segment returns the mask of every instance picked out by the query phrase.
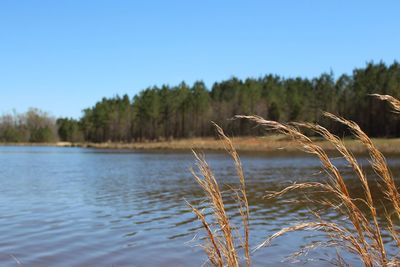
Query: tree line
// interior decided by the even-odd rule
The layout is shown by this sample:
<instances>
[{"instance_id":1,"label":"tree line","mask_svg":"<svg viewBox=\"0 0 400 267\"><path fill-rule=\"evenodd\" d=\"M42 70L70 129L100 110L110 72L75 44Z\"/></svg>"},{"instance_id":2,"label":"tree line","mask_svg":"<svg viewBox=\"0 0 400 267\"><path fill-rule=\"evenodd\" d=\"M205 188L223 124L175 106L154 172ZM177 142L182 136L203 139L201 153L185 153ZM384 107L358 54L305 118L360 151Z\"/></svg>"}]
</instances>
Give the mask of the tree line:
<instances>
[{"instance_id":1,"label":"tree line","mask_svg":"<svg viewBox=\"0 0 400 267\"><path fill-rule=\"evenodd\" d=\"M337 134L342 135L347 134L346 129L322 117L322 111L326 111L346 117L358 123L371 136L395 137L400 136L400 121L390 113L387 104L376 100L368 95L373 93L388 94L400 98L400 66L397 62L387 65L383 62L375 64L370 62L364 68L355 68L351 75L343 74L336 79L332 73L324 73L317 77L311 79L298 77L288 78L270 74L263 77L242 80L234 77L228 80L214 83L210 89L200 80L189 86L184 82L175 86L164 85L146 88L132 98L127 95L104 98L91 107L84 110L81 119L61 118L55 121L59 139L63 141L116 142L124 142L214 136L214 130L210 121L218 123L229 133L236 136L260 133L245 121L228 120L238 114L256 114L268 119L280 121L300 121L315 122L327 127Z\"/></svg>"},{"instance_id":2,"label":"tree line","mask_svg":"<svg viewBox=\"0 0 400 267\"><path fill-rule=\"evenodd\" d=\"M0 115L0 142L53 142L58 140L56 120L47 113L35 108L31 108L26 112L21 114L16 112Z\"/></svg>"}]
</instances>

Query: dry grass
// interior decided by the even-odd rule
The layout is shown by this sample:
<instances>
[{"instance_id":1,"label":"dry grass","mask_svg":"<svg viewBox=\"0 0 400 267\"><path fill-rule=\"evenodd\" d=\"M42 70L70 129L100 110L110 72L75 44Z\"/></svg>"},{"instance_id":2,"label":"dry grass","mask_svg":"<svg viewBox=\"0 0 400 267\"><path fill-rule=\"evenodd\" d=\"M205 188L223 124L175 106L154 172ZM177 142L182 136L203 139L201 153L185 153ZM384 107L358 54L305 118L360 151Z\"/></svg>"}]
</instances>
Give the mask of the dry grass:
<instances>
[{"instance_id":1,"label":"dry grass","mask_svg":"<svg viewBox=\"0 0 400 267\"><path fill-rule=\"evenodd\" d=\"M389 95L383 95L375 94L371 94L371 96L376 97L376 98L381 100L386 101L391 105L395 112L400 112L400 101L397 99Z\"/></svg>"},{"instance_id":2,"label":"dry grass","mask_svg":"<svg viewBox=\"0 0 400 267\"><path fill-rule=\"evenodd\" d=\"M219 126L215 125L218 133L225 147L235 164L237 174L239 178L239 189L231 189L236 199L242 220L244 233L242 235L236 232L225 209L224 201L219 184L216 180L214 175L204 157L194 152L197 162L199 174L192 170L193 175L206 194L206 199L209 208L213 209L213 223L208 222L205 215L204 210L200 210L189 204L191 208L201 222L207 233L207 240L203 246L208 256L210 263L215 266L221 266L238 267L240 262L238 249L241 248L244 252L245 261L247 266L251 266L249 243L249 229L248 225L249 219L249 210L246 192L245 178L243 172L242 166L238 155L230 139L225 135L223 131Z\"/></svg>"},{"instance_id":3,"label":"dry grass","mask_svg":"<svg viewBox=\"0 0 400 267\"><path fill-rule=\"evenodd\" d=\"M198 138L176 139L168 141L157 141L125 143L112 142L100 143L74 143L64 142L43 144L19 143L0 143L0 145L33 146L41 145L70 147L86 147L104 149L148 150L163 150L190 151L191 149L202 150L224 151L224 144L219 140L214 138L206 137L204 138ZM256 152L267 153L286 152L298 152L295 142L279 134L259 137L235 137L230 139L238 152ZM400 138L374 138L373 141L379 150L384 153L400 153ZM347 147L356 154L367 153L366 149L361 144L350 138L348 138L343 141ZM313 141L323 148L327 153L335 150L328 142L320 138L313 138Z\"/></svg>"},{"instance_id":4,"label":"dry grass","mask_svg":"<svg viewBox=\"0 0 400 267\"><path fill-rule=\"evenodd\" d=\"M398 225L400 218L400 194L384 157L371 140L360 128L356 123L326 112L325 116L348 127L355 138L364 146L370 157L370 164L380 178L381 188L387 200L386 208L386 216L380 216L377 211L377 202L370 190L369 181L356 158L341 139L320 125L308 123L297 123L285 124L255 116L236 116L236 118L249 120L266 129L289 137L305 152L313 154L319 159L328 178L327 182L296 183L277 192L270 193L267 197L276 198L295 190L307 191L310 204L319 204L342 215L351 224L341 223L335 223L324 220L318 212L310 211L315 217L315 221L305 222L282 229L257 246L254 251L269 245L274 239L294 231L315 230L325 233L327 238L319 242L306 246L305 251L322 246L341 249L358 256L361 262L367 267L378 266L400 266L400 260L397 255L389 257L386 249L387 243L392 241L383 238L383 231L389 232L393 241L397 244L397 253L400 253L400 239ZM195 175L198 182L206 193L223 236L222 238L211 228L202 212L193 207L192 208L202 222L209 236L206 250L209 256L211 263L217 266L238 266L238 255L233 241L234 237L228 216L225 211L221 193L216 180L204 159L196 155L202 178ZM346 160L361 184L365 196L361 199L353 197L340 170L333 164L331 159L323 147L303 133L301 129L306 129L319 135L327 142ZM237 200L241 208L241 213L245 227L245 248L248 267L250 263L248 221L249 213L243 172L239 158L231 142L217 125L218 131L229 153L233 157L240 180L240 187ZM388 101L396 111L400 111L400 101L389 96L372 95L379 99ZM329 196L322 200L314 200L311 193L325 191ZM341 255L337 251L338 265L345 265ZM386 222L379 221L379 217L386 218Z\"/></svg>"}]
</instances>

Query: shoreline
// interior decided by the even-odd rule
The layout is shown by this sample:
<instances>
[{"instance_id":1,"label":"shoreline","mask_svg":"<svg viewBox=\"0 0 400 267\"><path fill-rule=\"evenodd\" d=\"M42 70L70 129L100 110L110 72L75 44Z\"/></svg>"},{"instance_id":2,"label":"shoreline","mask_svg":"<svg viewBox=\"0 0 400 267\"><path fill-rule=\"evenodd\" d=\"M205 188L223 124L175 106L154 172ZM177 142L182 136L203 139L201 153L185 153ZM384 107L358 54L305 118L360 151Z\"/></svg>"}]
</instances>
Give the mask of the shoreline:
<instances>
[{"instance_id":1,"label":"shoreline","mask_svg":"<svg viewBox=\"0 0 400 267\"><path fill-rule=\"evenodd\" d=\"M65 142L43 143L0 143L0 146L42 146L65 147L76 147L102 149L140 150L174 150L182 151L194 149L197 150L220 151L225 149L222 142L218 139L212 138L189 138L187 139L178 139L167 141L153 141L143 142L121 143L112 142L100 143L77 143ZM274 135L262 137L235 137L231 139L238 152L300 152L299 146L295 142L280 135ZM400 154L400 138L389 139L387 138L373 138L372 140L379 150L385 154ZM365 148L359 141L349 138L344 141L349 150L357 154L362 154L367 152ZM326 141L316 138L313 140L328 152L335 152L334 147Z\"/></svg>"}]
</instances>

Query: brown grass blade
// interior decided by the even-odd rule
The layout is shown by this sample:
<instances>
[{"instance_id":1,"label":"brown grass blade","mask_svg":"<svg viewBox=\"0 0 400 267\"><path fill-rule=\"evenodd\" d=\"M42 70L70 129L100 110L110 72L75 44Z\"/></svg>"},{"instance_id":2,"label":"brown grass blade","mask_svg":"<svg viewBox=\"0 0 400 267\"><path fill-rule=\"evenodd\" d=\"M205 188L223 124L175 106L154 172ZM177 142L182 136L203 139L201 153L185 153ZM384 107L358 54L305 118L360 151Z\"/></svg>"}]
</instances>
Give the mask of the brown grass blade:
<instances>
[{"instance_id":1,"label":"brown grass blade","mask_svg":"<svg viewBox=\"0 0 400 267\"><path fill-rule=\"evenodd\" d=\"M240 206L240 213L243 221L244 235L244 242L243 246L245 253L247 267L251 265L250 253L249 244L249 206L246 191L246 187L245 178L241 162L238 154L231 140L225 134L221 127L216 124L212 122L219 136L223 142L226 149L228 153L232 158L235 164L236 171L239 178L240 184L240 190L239 188L240 195L237 199Z\"/></svg>"},{"instance_id":2,"label":"brown grass blade","mask_svg":"<svg viewBox=\"0 0 400 267\"><path fill-rule=\"evenodd\" d=\"M222 192L216 179L204 157L193 151L195 157L197 161L197 166L199 173L192 171L193 176L206 194L208 205L213 209L213 217L217 223L217 229L213 231L204 214L191 205L189 205L198 218L202 223L204 229L206 230L208 238L210 244L206 245L206 252L212 265L218 266L239 267L239 255L235 245L235 240L244 241L241 242L247 266L251 265L249 238L249 206L246 191L245 177L238 153L236 151L230 139L225 135L223 131L218 125L214 124L219 135L228 153L233 159L240 184L239 189L230 191L234 191L242 220L244 232L243 235L243 240L240 235L235 235L230 220L225 209L225 205L223 199ZM222 236L218 236L213 233L216 231L222 233Z\"/></svg>"},{"instance_id":3,"label":"brown grass blade","mask_svg":"<svg viewBox=\"0 0 400 267\"><path fill-rule=\"evenodd\" d=\"M269 245L275 239L291 232L309 230L324 232L330 239L304 246L303 250L293 255L304 255L310 250L320 246L341 248L359 256L363 264L368 267L379 266L400 266L399 253L389 259L386 250L386 240L382 236L383 228L379 219L376 204L367 178L356 158L348 149L340 138L318 124L304 123L285 124L274 121L266 120L258 116L234 116L236 118L249 120L270 130L286 135L298 143L303 151L317 156L328 178L327 182L315 182L295 183L275 192L271 192L265 197L270 198L276 198L296 190L305 190L309 192L325 192L330 194L321 200L312 198L313 194L306 195L308 203L318 204L335 211L346 218L351 224L337 224L323 220L317 211L310 211L315 217L317 221L300 223L296 225L284 228L272 235L256 247L254 251ZM201 175L193 174L195 178L205 193L218 227L214 231L203 213L189 204L193 211L201 222L207 233L208 244L204 246L211 263L216 266L239 266L239 259L238 252L235 247L235 237L241 241L245 256L247 266L251 266L249 246L249 205L246 193L246 187L243 169L239 156L234 147L232 142L218 125L214 125L227 151L234 161L236 172L239 178L240 184L239 189L232 189L236 196L244 231L242 240L240 233L235 236L226 212L220 188L212 172L204 158L194 153L197 160L197 165ZM330 113L324 113L325 116L348 127L355 137L364 144L368 151L372 168L380 177L384 185L383 192L393 207L393 212L385 216L388 226L387 232L391 234L394 243L400 249L399 227L394 221L400 221L400 193L383 155L375 146L371 140L356 123ZM340 171L332 162L326 151L301 131L304 128L318 134L331 144L349 164L361 184L364 194L364 198L353 198ZM400 112L400 101L390 96L373 94L372 96L389 102L396 111ZM336 249L337 263L341 266L345 265L344 260Z\"/></svg>"},{"instance_id":4,"label":"brown grass blade","mask_svg":"<svg viewBox=\"0 0 400 267\"><path fill-rule=\"evenodd\" d=\"M400 112L400 100L397 99L389 95L372 94L369 96L372 96L378 99L383 101L387 101L392 107L395 111L396 112Z\"/></svg>"}]
</instances>

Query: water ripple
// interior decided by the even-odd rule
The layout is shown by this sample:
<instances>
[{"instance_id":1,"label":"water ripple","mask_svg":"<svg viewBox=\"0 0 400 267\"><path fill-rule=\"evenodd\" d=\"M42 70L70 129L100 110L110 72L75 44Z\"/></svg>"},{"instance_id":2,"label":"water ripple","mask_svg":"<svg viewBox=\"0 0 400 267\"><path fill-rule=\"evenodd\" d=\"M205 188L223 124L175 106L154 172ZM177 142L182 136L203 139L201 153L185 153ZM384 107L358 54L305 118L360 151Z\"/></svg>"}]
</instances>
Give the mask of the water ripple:
<instances>
[{"instance_id":1,"label":"water ripple","mask_svg":"<svg viewBox=\"0 0 400 267\"><path fill-rule=\"evenodd\" d=\"M186 205L185 199L203 208L203 194L188 171L194 160L190 153L133 153L74 148L50 148L0 147L0 176L2 183L0 190L0 266L16 266L18 260L24 266L199 266L206 260L201 248L188 243L198 233L202 233L201 225ZM301 199L301 195L291 194L279 201L263 199L266 190L276 190L293 181L316 180L325 179L319 171L319 162L311 157L259 156L249 154L242 157L248 185L248 194L251 210L251 243L255 245L274 232L295 222L309 219L308 210L300 204L283 202L294 197ZM286 239L282 238L271 247L256 253L253 259L255 265L294 266L280 261L307 241L312 243L316 236L309 233L296 233ZM208 153L207 158L221 183L238 186L231 160L223 154ZM361 194L359 183L352 177L344 162L336 161L342 169L353 194ZM240 225L238 208L229 196L226 200L227 211L233 218L232 223ZM336 221L343 219L337 214L327 212L324 216ZM398 174L400 160L395 158L389 161ZM324 251L312 255L318 257L326 256ZM378 191L375 186L372 190L376 195ZM206 208L207 215L212 212Z\"/></svg>"}]
</instances>

